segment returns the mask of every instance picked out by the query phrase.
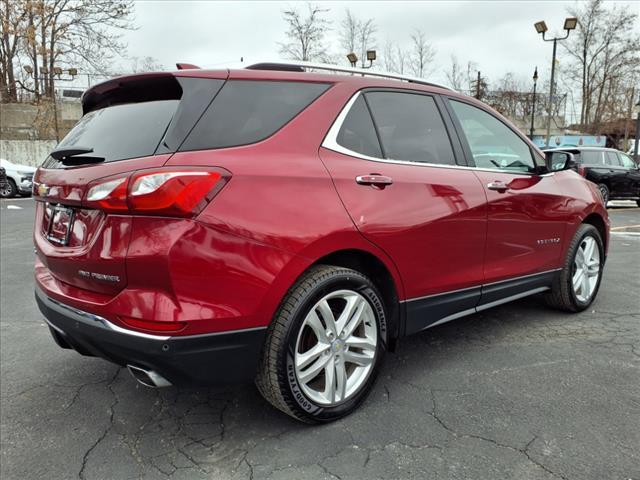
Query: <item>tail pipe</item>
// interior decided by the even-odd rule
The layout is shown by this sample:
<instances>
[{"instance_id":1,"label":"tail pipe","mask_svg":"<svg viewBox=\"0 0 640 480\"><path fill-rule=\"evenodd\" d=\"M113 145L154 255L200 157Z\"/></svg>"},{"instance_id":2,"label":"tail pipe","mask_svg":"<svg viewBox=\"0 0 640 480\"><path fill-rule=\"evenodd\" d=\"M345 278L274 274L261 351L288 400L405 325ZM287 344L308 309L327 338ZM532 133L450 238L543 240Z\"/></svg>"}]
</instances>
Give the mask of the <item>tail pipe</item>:
<instances>
[{"instance_id":1,"label":"tail pipe","mask_svg":"<svg viewBox=\"0 0 640 480\"><path fill-rule=\"evenodd\" d=\"M127 365L127 367L132 376L141 384L145 386L154 388L167 387L173 385L169 381L162 376L156 372L152 370L148 370L143 368L131 365Z\"/></svg>"}]
</instances>

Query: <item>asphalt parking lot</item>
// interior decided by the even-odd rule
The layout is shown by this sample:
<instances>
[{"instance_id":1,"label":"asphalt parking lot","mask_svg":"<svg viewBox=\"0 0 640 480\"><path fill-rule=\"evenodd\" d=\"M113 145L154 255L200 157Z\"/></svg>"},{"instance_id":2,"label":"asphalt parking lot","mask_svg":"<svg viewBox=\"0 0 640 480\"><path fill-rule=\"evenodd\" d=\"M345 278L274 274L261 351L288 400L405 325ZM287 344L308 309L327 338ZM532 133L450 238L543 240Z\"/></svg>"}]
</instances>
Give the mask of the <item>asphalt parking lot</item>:
<instances>
[{"instance_id":1,"label":"asphalt parking lot","mask_svg":"<svg viewBox=\"0 0 640 480\"><path fill-rule=\"evenodd\" d=\"M615 228L601 291L591 310L572 316L548 309L535 297L446 324L403 340L397 353L390 355L370 397L356 414L329 425L312 427L298 423L271 408L251 385L207 390L170 389L154 390L139 386L125 370L98 359L85 357L55 346L34 302L32 277L33 249L31 237L34 201L25 199L0 202L1 264L0 312L1 434L0 478L9 479L366 479L640 479L640 227L640 208L610 208L610 215Z\"/></svg>"}]
</instances>

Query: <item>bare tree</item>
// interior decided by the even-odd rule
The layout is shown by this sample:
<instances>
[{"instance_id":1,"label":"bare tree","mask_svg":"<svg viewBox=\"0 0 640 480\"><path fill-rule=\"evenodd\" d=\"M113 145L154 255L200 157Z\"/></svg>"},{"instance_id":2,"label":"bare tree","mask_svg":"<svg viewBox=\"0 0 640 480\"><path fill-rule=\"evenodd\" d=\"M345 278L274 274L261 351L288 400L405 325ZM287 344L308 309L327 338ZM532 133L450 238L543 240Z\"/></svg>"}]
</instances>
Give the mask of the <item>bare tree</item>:
<instances>
[{"instance_id":1,"label":"bare tree","mask_svg":"<svg viewBox=\"0 0 640 480\"><path fill-rule=\"evenodd\" d=\"M346 9L344 18L341 23L341 31L339 37L340 45L342 49L349 53L353 52L358 54L361 62L361 66L365 66L366 60L366 50L375 49L375 34L377 31L377 27L373 19L362 20L355 17L350 10Z\"/></svg>"},{"instance_id":2,"label":"bare tree","mask_svg":"<svg viewBox=\"0 0 640 480\"><path fill-rule=\"evenodd\" d=\"M18 50L20 39L25 35L25 20L27 16L26 2L22 0L13 1L5 0L1 0L0 5L0 22L1 27L0 44L0 96L3 102L15 102L17 98L16 76L14 68L14 64L18 56Z\"/></svg>"},{"instance_id":3,"label":"bare tree","mask_svg":"<svg viewBox=\"0 0 640 480\"><path fill-rule=\"evenodd\" d=\"M580 124L591 125L597 134L603 120L615 114L611 110L612 105L621 103L624 110L624 103L614 100L630 87L627 81L637 76L640 71L640 36L635 29L638 15L629 8L614 5L606 9L602 0L591 0L587 3L579 4L569 9L569 13L579 18L579 23L575 35L562 44L572 60L574 71L579 73L572 78L581 91Z\"/></svg>"},{"instance_id":4,"label":"bare tree","mask_svg":"<svg viewBox=\"0 0 640 480\"><path fill-rule=\"evenodd\" d=\"M150 56L140 57L135 56L130 58L130 65L129 69L131 73L136 73L157 71L161 71L165 69L164 65L155 58Z\"/></svg>"},{"instance_id":5,"label":"bare tree","mask_svg":"<svg viewBox=\"0 0 640 480\"><path fill-rule=\"evenodd\" d=\"M411 37L412 42L411 65L412 71L416 77L423 77L431 72L431 65L435 57L436 52L434 47L430 44L427 41L425 33L421 30L415 30Z\"/></svg>"},{"instance_id":6,"label":"bare tree","mask_svg":"<svg viewBox=\"0 0 640 480\"><path fill-rule=\"evenodd\" d=\"M280 53L289 58L303 61L324 60L328 57L325 37L330 28L330 22L323 16L330 10L308 3L307 8L306 17L295 8L283 11L283 16L288 28L285 34L289 40L287 43L280 43Z\"/></svg>"},{"instance_id":7,"label":"bare tree","mask_svg":"<svg viewBox=\"0 0 640 480\"><path fill-rule=\"evenodd\" d=\"M120 41L120 30L132 28L130 19L133 11L133 0L16 0L2 0L2 17L3 23L2 36L3 82L7 84L6 91L11 92L19 86L24 90L35 93L36 99L42 94L53 97L55 79L61 76L61 69L70 67L106 72L114 56L121 54L125 47ZM29 68L29 77L19 76L8 66L16 59ZM15 99L12 92L9 97ZM5 23L10 27L5 29Z\"/></svg>"},{"instance_id":8,"label":"bare tree","mask_svg":"<svg viewBox=\"0 0 640 480\"><path fill-rule=\"evenodd\" d=\"M457 59L456 55L450 55L450 66L449 70L445 72L450 87L459 92L463 92L463 85L465 81L465 74L462 68Z\"/></svg>"},{"instance_id":9,"label":"bare tree","mask_svg":"<svg viewBox=\"0 0 640 480\"><path fill-rule=\"evenodd\" d=\"M340 46L346 54L356 51L359 34L359 21L352 13L349 9L347 9L340 25L341 29L339 37L339 42Z\"/></svg>"},{"instance_id":10,"label":"bare tree","mask_svg":"<svg viewBox=\"0 0 640 480\"><path fill-rule=\"evenodd\" d=\"M384 48L383 58L385 69L390 72L394 72L400 74L404 74L407 69L408 69L410 61L408 52L396 44L390 41L387 41Z\"/></svg>"}]
</instances>

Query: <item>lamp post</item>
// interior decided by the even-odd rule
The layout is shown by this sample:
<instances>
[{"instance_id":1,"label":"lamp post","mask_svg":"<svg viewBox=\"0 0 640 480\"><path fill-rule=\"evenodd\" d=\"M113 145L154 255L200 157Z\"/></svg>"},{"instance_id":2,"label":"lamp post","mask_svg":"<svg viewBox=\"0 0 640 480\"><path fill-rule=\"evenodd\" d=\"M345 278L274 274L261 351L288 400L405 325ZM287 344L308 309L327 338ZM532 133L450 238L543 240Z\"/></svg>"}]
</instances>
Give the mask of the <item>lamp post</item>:
<instances>
[{"instance_id":1,"label":"lamp post","mask_svg":"<svg viewBox=\"0 0 640 480\"><path fill-rule=\"evenodd\" d=\"M563 27L566 33L563 37L546 38L545 35L548 30L545 21L539 21L534 24L537 33L542 34L543 41L552 41L553 43L552 65L551 72L550 89L548 105L548 116L546 136L546 146L549 147L550 137L551 121L552 113L554 89L557 42L568 38L570 31L576 28L578 20L574 17L565 18L564 27Z\"/></svg>"},{"instance_id":2,"label":"lamp post","mask_svg":"<svg viewBox=\"0 0 640 480\"><path fill-rule=\"evenodd\" d=\"M363 61L362 69L366 69L371 68L374 60L376 60L376 50L366 50L366 58L369 62L369 66L365 66ZM356 67L357 65L358 59L357 55L353 52L346 55L352 67Z\"/></svg>"},{"instance_id":3,"label":"lamp post","mask_svg":"<svg viewBox=\"0 0 640 480\"><path fill-rule=\"evenodd\" d=\"M533 76L533 94L532 105L531 118L530 135L530 139L533 140L534 130L535 104L536 106L536 89L538 77L537 66L536 67Z\"/></svg>"},{"instance_id":4,"label":"lamp post","mask_svg":"<svg viewBox=\"0 0 640 480\"><path fill-rule=\"evenodd\" d=\"M638 153L640 141L640 98L636 104L636 111L637 115L636 122L636 128L634 148L634 159L637 164L640 160L638 157Z\"/></svg>"}]
</instances>

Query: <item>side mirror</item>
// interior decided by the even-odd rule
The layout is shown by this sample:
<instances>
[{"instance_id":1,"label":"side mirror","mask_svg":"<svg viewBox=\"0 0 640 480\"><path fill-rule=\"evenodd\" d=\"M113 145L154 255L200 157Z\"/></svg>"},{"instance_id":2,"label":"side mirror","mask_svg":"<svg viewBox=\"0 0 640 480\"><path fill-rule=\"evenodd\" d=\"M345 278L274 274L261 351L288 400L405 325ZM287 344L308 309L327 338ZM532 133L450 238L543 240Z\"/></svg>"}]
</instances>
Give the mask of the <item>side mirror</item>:
<instances>
[{"instance_id":1,"label":"side mirror","mask_svg":"<svg viewBox=\"0 0 640 480\"><path fill-rule=\"evenodd\" d=\"M556 151L546 151L545 154L548 172L552 172L559 171L570 169L576 169L577 165L574 158L573 154L568 152Z\"/></svg>"}]
</instances>

